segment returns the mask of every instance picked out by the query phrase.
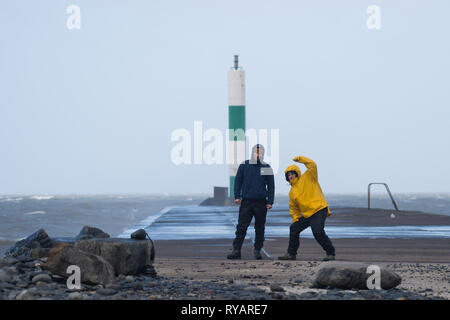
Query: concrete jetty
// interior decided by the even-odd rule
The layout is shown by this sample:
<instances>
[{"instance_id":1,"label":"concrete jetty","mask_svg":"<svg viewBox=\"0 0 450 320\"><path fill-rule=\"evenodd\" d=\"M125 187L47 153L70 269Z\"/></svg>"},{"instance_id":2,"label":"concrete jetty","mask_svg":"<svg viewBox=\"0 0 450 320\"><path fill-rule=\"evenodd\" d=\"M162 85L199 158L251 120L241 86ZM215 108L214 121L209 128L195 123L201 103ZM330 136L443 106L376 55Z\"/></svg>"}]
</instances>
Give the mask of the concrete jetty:
<instances>
[{"instance_id":1,"label":"concrete jetty","mask_svg":"<svg viewBox=\"0 0 450 320\"><path fill-rule=\"evenodd\" d=\"M450 262L450 216L423 213L418 211L395 211L391 210L342 207L332 208L332 215L327 220L325 230L335 245L338 258L357 261L371 261ZM199 258L224 259L230 249L238 217L238 206L200 206L194 205L168 207L151 216L118 236L127 238L135 229L144 228L155 242L157 257L178 258ZM287 205L276 205L268 213L265 234L265 259L273 259L284 253L287 247L291 219ZM307 229L300 235L301 242L298 260L320 260L324 254L313 238L311 231ZM243 259L252 259L252 243L254 236L253 222L248 229L247 237L243 249Z\"/></svg>"}]
</instances>

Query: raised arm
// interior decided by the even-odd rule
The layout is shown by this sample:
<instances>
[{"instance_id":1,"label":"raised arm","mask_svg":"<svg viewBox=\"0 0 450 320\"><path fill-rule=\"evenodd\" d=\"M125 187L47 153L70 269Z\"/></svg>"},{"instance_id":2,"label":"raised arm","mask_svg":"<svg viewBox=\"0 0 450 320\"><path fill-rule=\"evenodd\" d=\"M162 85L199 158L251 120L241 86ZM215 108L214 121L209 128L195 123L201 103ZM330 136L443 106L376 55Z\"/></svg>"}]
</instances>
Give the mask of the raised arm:
<instances>
[{"instance_id":1,"label":"raised arm","mask_svg":"<svg viewBox=\"0 0 450 320\"><path fill-rule=\"evenodd\" d=\"M318 179L317 167L316 163L312 160L306 157L302 156L298 156L294 158L293 161L297 162L302 163L306 166L307 170L305 173L311 175L314 179Z\"/></svg>"}]
</instances>

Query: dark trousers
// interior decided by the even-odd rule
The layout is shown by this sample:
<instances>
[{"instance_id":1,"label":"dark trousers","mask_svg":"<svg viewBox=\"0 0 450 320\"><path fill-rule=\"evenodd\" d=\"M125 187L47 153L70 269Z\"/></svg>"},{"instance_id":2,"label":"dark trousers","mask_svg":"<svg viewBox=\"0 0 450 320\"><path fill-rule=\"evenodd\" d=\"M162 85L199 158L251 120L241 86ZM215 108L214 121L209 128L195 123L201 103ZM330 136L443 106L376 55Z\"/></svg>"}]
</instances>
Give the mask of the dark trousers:
<instances>
[{"instance_id":1,"label":"dark trousers","mask_svg":"<svg viewBox=\"0 0 450 320\"><path fill-rule=\"evenodd\" d=\"M238 223L236 230L236 236L233 242L233 249L237 250L241 250L242 245L246 235L247 229L250 224L253 217L255 218L254 229L255 227L255 239L254 248L259 250L263 247L265 226L267 212L266 203L266 199L260 200L248 200L244 199L241 203L239 210L239 214Z\"/></svg>"},{"instance_id":2,"label":"dark trousers","mask_svg":"<svg viewBox=\"0 0 450 320\"><path fill-rule=\"evenodd\" d=\"M326 252L327 255L335 255L335 249L332 244L331 241L326 234L324 228L325 222L327 215L328 209L324 208L314 214L308 218L301 217L297 222L290 224L290 237L289 242L288 253L292 255L296 255L299 247L299 238L300 232L304 230L310 226L312 230L313 235L316 240Z\"/></svg>"}]
</instances>

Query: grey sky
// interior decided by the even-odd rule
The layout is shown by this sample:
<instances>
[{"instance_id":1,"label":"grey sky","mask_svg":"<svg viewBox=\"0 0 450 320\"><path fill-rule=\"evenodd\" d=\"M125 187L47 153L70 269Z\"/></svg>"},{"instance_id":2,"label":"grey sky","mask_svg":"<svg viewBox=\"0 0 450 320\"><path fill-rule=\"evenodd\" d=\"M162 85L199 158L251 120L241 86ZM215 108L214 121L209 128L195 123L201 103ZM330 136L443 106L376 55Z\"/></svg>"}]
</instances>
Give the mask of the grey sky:
<instances>
[{"instance_id":1,"label":"grey sky","mask_svg":"<svg viewBox=\"0 0 450 320\"><path fill-rule=\"evenodd\" d=\"M234 1L92 1L3 1L0 13L0 194L83 193L211 192L212 185L228 185L228 167L224 165L173 165L169 156L175 143L170 140L171 132L179 127L193 131L194 120L202 120L204 128L226 129L228 113L227 86L227 70L232 66L234 54L240 54L240 63L246 71L247 99L247 128L278 128L280 132L280 171L276 177L277 193L288 192L282 172L294 156L305 155L318 163L320 183L325 192L364 192L370 181L388 182L393 192L449 192L450 134L450 61L450 1ZM68 30L66 9L71 3L81 7L81 30ZM381 10L381 30L369 30L366 25L368 5L377 4Z\"/></svg>"}]
</instances>

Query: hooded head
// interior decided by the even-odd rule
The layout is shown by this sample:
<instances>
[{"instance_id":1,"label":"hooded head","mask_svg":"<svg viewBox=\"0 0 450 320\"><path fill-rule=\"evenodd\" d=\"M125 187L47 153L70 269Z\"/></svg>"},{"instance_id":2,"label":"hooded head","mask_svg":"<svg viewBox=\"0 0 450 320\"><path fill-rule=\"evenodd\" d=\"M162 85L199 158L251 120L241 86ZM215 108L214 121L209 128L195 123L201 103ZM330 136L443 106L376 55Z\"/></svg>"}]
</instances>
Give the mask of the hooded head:
<instances>
[{"instance_id":1,"label":"hooded head","mask_svg":"<svg viewBox=\"0 0 450 320\"><path fill-rule=\"evenodd\" d=\"M300 177L301 176L301 172L298 166L294 164L286 168L285 173L285 177L288 182L292 185L296 183ZM296 174L297 175L294 179L290 180L289 181L288 174L290 172L292 172Z\"/></svg>"},{"instance_id":2,"label":"hooded head","mask_svg":"<svg viewBox=\"0 0 450 320\"><path fill-rule=\"evenodd\" d=\"M259 163L263 161L265 149L264 149L263 145L259 144L256 144L252 149L251 160Z\"/></svg>"}]
</instances>

